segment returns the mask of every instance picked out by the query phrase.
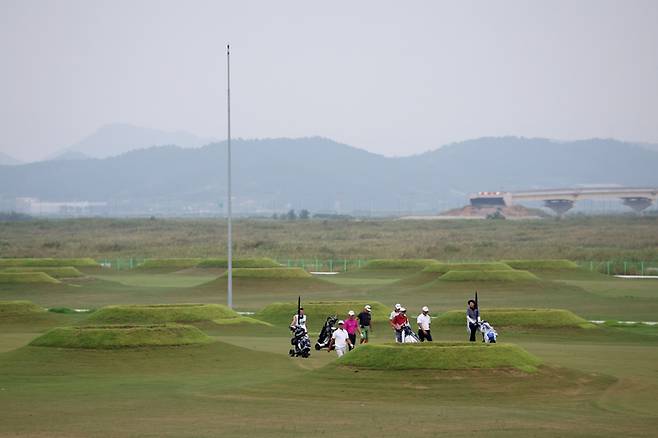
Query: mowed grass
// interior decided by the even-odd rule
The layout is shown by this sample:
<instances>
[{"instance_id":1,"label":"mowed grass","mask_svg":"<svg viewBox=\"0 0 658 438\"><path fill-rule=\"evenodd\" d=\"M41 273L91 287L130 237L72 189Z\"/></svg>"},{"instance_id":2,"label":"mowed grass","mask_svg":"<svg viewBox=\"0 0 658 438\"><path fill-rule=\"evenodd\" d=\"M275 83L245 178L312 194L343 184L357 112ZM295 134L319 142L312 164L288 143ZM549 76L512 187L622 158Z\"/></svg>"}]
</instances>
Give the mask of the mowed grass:
<instances>
[{"instance_id":1,"label":"mowed grass","mask_svg":"<svg viewBox=\"0 0 658 438\"><path fill-rule=\"evenodd\" d=\"M510 266L505 263L499 262L462 263L442 263L438 262L425 267L422 272L427 273L435 273L444 274L450 271L492 271L513 270Z\"/></svg>"},{"instance_id":2,"label":"mowed grass","mask_svg":"<svg viewBox=\"0 0 658 438\"><path fill-rule=\"evenodd\" d=\"M564 259L551 259L541 260L527 259L525 260L503 260L503 262L515 269L528 270L558 270L556 271L565 270L572 270L579 269L578 265L572 261Z\"/></svg>"},{"instance_id":3,"label":"mowed grass","mask_svg":"<svg viewBox=\"0 0 658 438\"><path fill-rule=\"evenodd\" d=\"M212 339L197 328L189 325L171 324L147 325L107 325L68 327L58 327L51 330L30 342L30 346L45 347L95 349L109 349L164 346L178 346L209 343Z\"/></svg>"},{"instance_id":4,"label":"mowed grass","mask_svg":"<svg viewBox=\"0 0 658 438\"><path fill-rule=\"evenodd\" d=\"M595 325L580 317L568 310L562 309L552 309L548 308L542 309L506 308L488 308L481 310L481 318L486 320L496 327L509 327L513 326L520 327L559 328L595 328ZM453 310L442 314L437 317L433 318L433 323L439 326L444 325L465 325L465 311L459 310Z\"/></svg>"},{"instance_id":5,"label":"mowed grass","mask_svg":"<svg viewBox=\"0 0 658 438\"><path fill-rule=\"evenodd\" d=\"M312 275L303 269L294 267L289 268L287 267L280 267L278 268L235 268L232 273L233 277L238 278L263 279L303 279L312 278ZM221 277L227 277L229 273L225 272Z\"/></svg>"},{"instance_id":6,"label":"mowed grass","mask_svg":"<svg viewBox=\"0 0 658 438\"><path fill-rule=\"evenodd\" d=\"M0 284L14 285L27 284L58 284L60 281L43 272L0 272Z\"/></svg>"},{"instance_id":7,"label":"mowed grass","mask_svg":"<svg viewBox=\"0 0 658 438\"><path fill-rule=\"evenodd\" d=\"M541 361L518 346L511 344L448 343L435 343L367 345L356 349L338 360L338 365L351 366L361 368L391 370L426 369L460 370L467 369L492 368L513 368L527 372L535 372Z\"/></svg>"},{"instance_id":8,"label":"mowed grass","mask_svg":"<svg viewBox=\"0 0 658 438\"><path fill-rule=\"evenodd\" d=\"M94 260L90 258L0 258L0 268L7 267L65 267L69 266L76 267L99 267L98 263Z\"/></svg>"},{"instance_id":9,"label":"mowed grass","mask_svg":"<svg viewBox=\"0 0 658 438\"><path fill-rule=\"evenodd\" d=\"M261 322L251 318L245 317L226 306L217 304L165 304L161 305L119 305L104 307L94 312L81 323L86 324L159 324L175 322L179 323L212 322L218 324L234 324L249 323L256 324Z\"/></svg>"},{"instance_id":10,"label":"mowed grass","mask_svg":"<svg viewBox=\"0 0 658 438\"><path fill-rule=\"evenodd\" d=\"M74 267L68 266L63 266L61 267L16 267L0 269L0 273L14 273L37 272L42 272L52 277L57 279L66 278L76 278L84 276L84 274Z\"/></svg>"},{"instance_id":11,"label":"mowed grass","mask_svg":"<svg viewBox=\"0 0 658 438\"><path fill-rule=\"evenodd\" d=\"M439 277L439 281L466 282L526 282L539 281L539 278L535 275L527 271L517 270L452 270L447 272Z\"/></svg>"}]
</instances>

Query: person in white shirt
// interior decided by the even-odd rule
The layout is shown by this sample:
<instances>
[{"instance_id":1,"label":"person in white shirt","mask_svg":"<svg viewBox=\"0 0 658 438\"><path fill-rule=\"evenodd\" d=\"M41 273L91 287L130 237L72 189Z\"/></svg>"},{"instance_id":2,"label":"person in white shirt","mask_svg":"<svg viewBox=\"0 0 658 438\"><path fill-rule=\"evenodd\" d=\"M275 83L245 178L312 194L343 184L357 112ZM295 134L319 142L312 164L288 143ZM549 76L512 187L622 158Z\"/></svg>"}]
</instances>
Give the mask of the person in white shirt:
<instances>
[{"instance_id":1,"label":"person in white shirt","mask_svg":"<svg viewBox=\"0 0 658 438\"><path fill-rule=\"evenodd\" d=\"M348 347L352 347L348 332L344 328L344 321L340 320L338 323L338 328L333 332L332 337L328 350L329 352L334 347L338 357L342 357L348 349Z\"/></svg>"},{"instance_id":2,"label":"person in white shirt","mask_svg":"<svg viewBox=\"0 0 658 438\"><path fill-rule=\"evenodd\" d=\"M421 342L423 342L426 340L432 342L431 330L430 332L431 317L429 314L429 308L425 305L422 309L422 313L418 315L417 319L418 329L418 336Z\"/></svg>"},{"instance_id":3,"label":"person in white shirt","mask_svg":"<svg viewBox=\"0 0 658 438\"><path fill-rule=\"evenodd\" d=\"M394 309L390 314L389 319L389 323L395 334L396 338L396 342L398 342L398 333L394 324L393 319L399 314L401 306L401 304L397 303L399 304L395 304Z\"/></svg>"},{"instance_id":4,"label":"person in white shirt","mask_svg":"<svg viewBox=\"0 0 658 438\"><path fill-rule=\"evenodd\" d=\"M298 325L302 326L307 331L306 326L307 318L304 312L304 311L303 307L300 307L299 312L299 316L296 312L293 316L291 321L290 328L293 329Z\"/></svg>"}]
</instances>

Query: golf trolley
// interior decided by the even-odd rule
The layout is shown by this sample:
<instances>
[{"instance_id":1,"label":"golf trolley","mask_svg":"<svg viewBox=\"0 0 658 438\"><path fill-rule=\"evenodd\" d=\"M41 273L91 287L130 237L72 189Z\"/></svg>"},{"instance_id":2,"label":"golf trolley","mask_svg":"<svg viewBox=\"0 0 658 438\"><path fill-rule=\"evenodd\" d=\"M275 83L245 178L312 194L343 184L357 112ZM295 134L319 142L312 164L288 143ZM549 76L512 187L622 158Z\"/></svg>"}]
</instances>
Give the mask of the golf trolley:
<instances>
[{"instance_id":1,"label":"golf trolley","mask_svg":"<svg viewBox=\"0 0 658 438\"><path fill-rule=\"evenodd\" d=\"M320 332L317 342L315 344L315 350L320 351L321 349L328 348L332 337L333 332L336 328L335 329L335 325L338 319L336 315L331 315L333 316L328 316L324 325Z\"/></svg>"},{"instance_id":2,"label":"golf trolley","mask_svg":"<svg viewBox=\"0 0 658 438\"><path fill-rule=\"evenodd\" d=\"M299 357L308 358L311 353L311 343L306 330L303 326L299 325L290 328L293 333L293 337L291 339L291 343L292 347L289 351L289 356L294 357Z\"/></svg>"},{"instance_id":3,"label":"golf trolley","mask_svg":"<svg viewBox=\"0 0 658 438\"><path fill-rule=\"evenodd\" d=\"M421 341L408 324L402 327L402 343L418 343Z\"/></svg>"},{"instance_id":4,"label":"golf trolley","mask_svg":"<svg viewBox=\"0 0 658 438\"><path fill-rule=\"evenodd\" d=\"M497 337L497 333L493 327L485 320L480 321L478 326L483 338L483 343L496 343Z\"/></svg>"}]
</instances>

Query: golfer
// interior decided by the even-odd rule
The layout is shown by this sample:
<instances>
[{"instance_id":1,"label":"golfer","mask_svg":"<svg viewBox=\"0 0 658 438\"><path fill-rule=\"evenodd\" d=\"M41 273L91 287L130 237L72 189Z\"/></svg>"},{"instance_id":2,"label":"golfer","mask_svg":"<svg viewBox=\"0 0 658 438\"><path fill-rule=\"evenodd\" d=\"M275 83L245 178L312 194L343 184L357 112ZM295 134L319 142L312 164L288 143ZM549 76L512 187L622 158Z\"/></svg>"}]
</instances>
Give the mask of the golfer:
<instances>
[{"instance_id":1,"label":"golfer","mask_svg":"<svg viewBox=\"0 0 658 438\"><path fill-rule=\"evenodd\" d=\"M468 300L468 306L466 311L467 327L468 332L469 330L470 336L469 341L474 343L476 339L476 332L478 328L480 320L479 311L475 301L471 299L472 300Z\"/></svg>"},{"instance_id":2,"label":"golfer","mask_svg":"<svg viewBox=\"0 0 658 438\"><path fill-rule=\"evenodd\" d=\"M358 317L361 335L360 344L368 343L369 337L371 330L371 305L365 305L363 311L359 313Z\"/></svg>"},{"instance_id":3,"label":"golfer","mask_svg":"<svg viewBox=\"0 0 658 438\"><path fill-rule=\"evenodd\" d=\"M396 339L396 343L397 341L398 338L397 333L394 322L393 323L394 318L398 315L401 307L401 304L397 303L399 304L395 304L393 311L390 313L389 318L389 323L391 327L394 331Z\"/></svg>"},{"instance_id":4,"label":"golfer","mask_svg":"<svg viewBox=\"0 0 658 438\"><path fill-rule=\"evenodd\" d=\"M402 343L403 339L402 337L403 331L403 327L409 324L408 319L406 315L406 308L400 307L399 311L392 321L393 327L395 331L396 341L398 343Z\"/></svg>"},{"instance_id":5,"label":"golfer","mask_svg":"<svg viewBox=\"0 0 658 438\"><path fill-rule=\"evenodd\" d=\"M345 353L347 351L348 347L352 345L348 334L344 327L345 322L342 320L338 320L338 328L333 332L331 340L329 345L328 352L334 347L338 357L342 357Z\"/></svg>"},{"instance_id":6,"label":"golfer","mask_svg":"<svg viewBox=\"0 0 658 438\"><path fill-rule=\"evenodd\" d=\"M361 332L359 328L359 323L357 319L353 310L348 311L348 318L349 319L345 320L344 327L348 334L351 343L350 350L356 345L356 341L357 331L360 336Z\"/></svg>"},{"instance_id":7,"label":"golfer","mask_svg":"<svg viewBox=\"0 0 658 438\"><path fill-rule=\"evenodd\" d=\"M299 316L296 312L293 316L291 321L290 328L293 329L298 325L302 326L305 330L307 330L306 326L307 318L305 314L304 313L304 308L300 306L299 312Z\"/></svg>"},{"instance_id":8,"label":"golfer","mask_svg":"<svg viewBox=\"0 0 658 438\"><path fill-rule=\"evenodd\" d=\"M423 342L426 340L430 342L432 341L432 337L430 329L431 320L431 316L429 314L429 307L425 306L421 308L422 312L418 315L417 319L418 329L418 336L421 342Z\"/></svg>"}]
</instances>

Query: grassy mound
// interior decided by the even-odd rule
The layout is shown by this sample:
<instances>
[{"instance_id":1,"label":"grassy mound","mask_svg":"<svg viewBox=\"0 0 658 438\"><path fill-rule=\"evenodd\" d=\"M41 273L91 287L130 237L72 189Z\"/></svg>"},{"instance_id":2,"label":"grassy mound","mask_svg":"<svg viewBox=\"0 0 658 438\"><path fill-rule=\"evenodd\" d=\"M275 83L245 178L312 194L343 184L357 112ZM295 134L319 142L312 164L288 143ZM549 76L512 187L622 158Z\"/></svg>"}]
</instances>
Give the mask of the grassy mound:
<instances>
[{"instance_id":1,"label":"grassy mound","mask_svg":"<svg viewBox=\"0 0 658 438\"><path fill-rule=\"evenodd\" d=\"M125 305L107 306L96 311L85 320L85 324L159 324L176 322L177 323L213 322L220 325L250 323L263 323L252 318L245 317L224 305L212 304L172 304L170 305Z\"/></svg>"},{"instance_id":2,"label":"grassy mound","mask_svg":"<svg viewBox=\"0 0 658 438\"><path fill-rule=\"evenodd\" d=\"M468 263L442 263L438 262L424 268L422 272L431 273L438 273L443 274L452 271L495 271L512 270L512 267L505 263L499 262Z\"/></svg>"},{"instance_id":3,"label":"grassy mound","mask_svg":"<svg viewBox=\"0 0 658 438\"><path fill-rule=\"evenodd\" d=\"M302 303L309 322L310 327L317 328L322 327L328 315L336 315L340 318L346 318L349 310L354 310L357 314L361 312L365 304L370 304L372 308L373 321L378 322L387 321L391 310L379 302L365 301L336 301L334 302L306 302ZM292 317L297 311L297 303L274 303L267 306L254 316L259 319L275 325L288 325Z\"/></svg>"},{"instance_id":4,"label":"grassy mound","mask_svg":"<svg viewBox=\"0 0 658 438\"><path fill-rule=\"evenodd\" d=\"M233 259L233 268L275 268L280 267L280 264L269 258L242 258L242 259ZM228 262L226 258L209 258L203 260L195 266L199 268L228 268Z\"/></svg>"},{"instance_id":5,"label":"grassy mound","mask_svg":"<svg viewBox=\"0 0 658 438\"><path fill-rule=\"evenodd\" d=\"M563 259L551 259L547 260L504 260L503 262L515 269L534 270L571 270L579 268L577 264L569 260Z\"/></svg>"},{"instance_id":6,"label":"grassy mound","mask_svg":"<svg viewBox=\"0 0 658 438\"><path fill-rule=\"evenodd\" d=\"M540 279L533 274L527 271L515 270L495 270L491 271L471 270L451 270L441 276L438 280L449 281L506 281L510 282L533 281L537 281Z\"/></svg>"},{"instance_id":7,"label":"grassy mound","mask_svg":"<svg viewBox=\"0 0 658 438\"><path fill-rule=\"evenodd\" d=\"M438 263L436 260L432 259L375 259L367 262L363 269L422 269L428 266Z\"/></svg>"},{"instance_id":8,"label":"grassy mound","mask_svg":"<svg viewBox=\"0 0 658 438\"><path fill-rule=\"evenodd\" d=\"M237 268L233 269L233 278L240 278L265 279L301 279L312 278L312 275L303 269L294 267L290 268L284 267L279 267L277 268ZM225 277L229 274L225 272L221 277Z\"/></svg>"},{"instance_id":9,"label":"grassy mound","mask_svg":"<svg viewBox=\"0 0 658 438\"><path fill-rule=\"evenodd\" d=\"M34 315L43 314L47 311L43 308L38 306L31 302L27 301L0 301L0 318L4 317L27 316Z\"/></svg>"},{"instance_id":10,"label":"grassy mound","mask_svg":"<svg viewBox=\"0 0 658 438\"><path fill-rule=\"evenodd\" d=\"M449 343L425 343L421 344L394 344L376 345L370 344L359 347L336 361L340 365L372 369L392 369L396 370L419 369L463 370L470 369L514 368L527 372L534 372L541 361L520 347L512 344Z\"/></svg>"},{"instance_id":11,"label":"grassy mound","mask_svg":"<svg viewBox=\"0 0 658 438\"><path fill-rule=\"evenodd\" d=\"M87 349L114 349L153 346L178 346L196 344L204 344L212 342L211 338L195 327L175 324L165 324L161 325L117 325L74 327L58 327L33 340L29 345L44 347L76 348Z\"/></svg>"},{"instance_id":12,"label":"grassy mound","mask_svg":"<svg viewBox=\"0 0 658 438\"><path fill-rule=\"evenodd\" d=\"M145 261L137 267L140 269L184 269L191 268L196 266L204 259L198 258L169 258L165 259L155 258L146 259Z\"/></svg>"},{"instance_id":13,"label":"grassy mound","mask_svg":"<svg viewBox=\"0 0 658 438\"><path fill-rule=\"evenodd\" d=\"M3 269L0 273L11 273L34 272L42 272L47 274L54 278L73 278L82 277L83 275L79 270L74 267L69 266L67 267L15 267L7 268Z\"/></svg>"},{"instance_id":14,"label":"grassy mound","mask_svg":"<svg viewBox=\"0 0 658 438\"><path fill-rule=\"evenodd\" d=\"M63 258L59 259L49 258L0 258L0 267L81 267L99 267L98 263L94 260L90 258Z\"/></svg>"},{"instance_id":15,"label":"grassy mound","mask_svg":"<svg viewBox=\"0 0 658 438\"><path fill-rule=\"evenodd\" d=\"M43 272L22 272L14 273L0 272L0 284L27 284L44 283L55 284L60 283L60 281Z\"/></svg>"},{"instance_id":16,"label":"grassy mound","mask_svg":"<svg viewBox=\"0 0 658 438\"><path fill-rule=\"evenodd\" d=\"M481 317L487 320L495 327L508 327L513 326L547 328L593 328L595 326L584 319L567 310L561 309L534 309L512 308L494 308L481 311ZM438 325L465 325L465 310L457 310L444 313L433 319L434 323Z\"/></svg>"}]
</instances>

